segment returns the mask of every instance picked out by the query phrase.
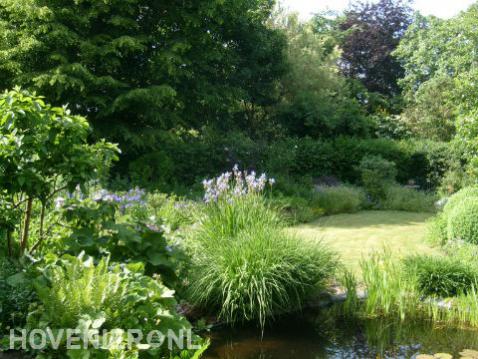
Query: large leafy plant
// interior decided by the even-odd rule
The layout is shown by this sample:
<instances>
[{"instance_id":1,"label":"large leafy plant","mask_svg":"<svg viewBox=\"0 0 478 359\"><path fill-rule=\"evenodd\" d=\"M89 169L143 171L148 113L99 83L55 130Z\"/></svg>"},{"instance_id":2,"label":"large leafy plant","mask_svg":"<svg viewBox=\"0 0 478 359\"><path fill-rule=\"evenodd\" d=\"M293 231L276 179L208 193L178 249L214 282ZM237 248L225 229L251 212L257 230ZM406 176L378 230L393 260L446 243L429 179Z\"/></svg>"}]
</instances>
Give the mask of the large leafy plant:
<instances>
[{"instance_id":1,"label":"large leafy plant","mask_svg":"<svg viewBox=\"0 0 478 359\"><path fill-rule=\"evenodd\" d=\"M61 329L75 328L84 333L92 329L98 329L104 336L103 329L111 333L116 345L97 348L90 346L86 349L82 345L82 349L67 349L65 340L60 343L60 350L55 353L47 349L38 357L45 358L55 357L63 352L61 357L78 358L134 358L143 357L166 358L184 358L199 357L201 351L183 351L164 347L128 346L127 329L139 330L146 334L154 330L166 334L169 329L179 334L179 331L191 329L190 323L176 311L177 304L174 298L174 291L169 289L157 278L143 276L143 264L115 265L105 257L95 265L93 259L81 255L77 257L67 256L60 258L48 256L40 267L41 276L34 282L40 303L29 312L28 328L50 329L56 332ZM204 342L195 335L192 339L196 345Z\"/></svg>"},{"instance_id":2,"label":"large leafy plant","mask_svg":"<svg viewBox=\"0 0 478 359\"><path fill-rule=\"evenodd\" d=\"M90 128L85 118L73 115L66 107L53 107L43 101L42 97L17 88L0 95L0 213L4 214L0 223L7 239L9 255L13 254L13 239L17 238L19 243L19 253L23 254L29 247L35 250L44 238L44 220L47 209L55 194L63 190L73 191L77 186L82 186L90 180L98 178L117 156L118 148L113 144L103 141L92 144L87 143ZM38 203L39 229L38 242L30 247L30 230L35 203Z\"/></svg>"},{"instance_id":3,"label":"large leafy plant","mask_svg":"<svg viewBox=\"0 0 478 359\"><path fill-rule=\"evenodd\" d=\"M76 256L83 251L97 258L108 256L113 260L119 262L140 262L144 263L147 275L160 274L168 285L176 284L178 278L177 274L178 266L186 263L187 259L179 245L166 236L165 229L158 218L151 219L137 213L137 207L145 206L145 195L142 190L134 189L126 193L117 193L100 190L85 198L81 195L76 194L62 201L61 209L58 207L60 227L64 229L58 233L60 238L56 243L57 252L65 251Z\"/></svg>"}]
</instances>

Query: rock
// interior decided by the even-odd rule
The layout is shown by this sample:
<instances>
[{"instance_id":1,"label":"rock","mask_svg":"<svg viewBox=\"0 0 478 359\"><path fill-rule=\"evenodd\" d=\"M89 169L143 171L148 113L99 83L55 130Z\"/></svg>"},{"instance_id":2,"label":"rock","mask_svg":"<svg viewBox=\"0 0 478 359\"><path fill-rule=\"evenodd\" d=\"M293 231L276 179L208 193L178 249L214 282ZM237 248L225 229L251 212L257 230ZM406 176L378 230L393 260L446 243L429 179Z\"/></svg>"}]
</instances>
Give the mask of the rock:
<instances>
[{"instance_id":1,"label":"rock","mask_svg":"<svg viewBox=\"0 0 478 359\"><path fill-rule=\"evenodd\" d=\"M461 352L460 351L460 355L462 356L462 359L478 359L478 351L467 349Z\"/></svg>"}]
</instances>

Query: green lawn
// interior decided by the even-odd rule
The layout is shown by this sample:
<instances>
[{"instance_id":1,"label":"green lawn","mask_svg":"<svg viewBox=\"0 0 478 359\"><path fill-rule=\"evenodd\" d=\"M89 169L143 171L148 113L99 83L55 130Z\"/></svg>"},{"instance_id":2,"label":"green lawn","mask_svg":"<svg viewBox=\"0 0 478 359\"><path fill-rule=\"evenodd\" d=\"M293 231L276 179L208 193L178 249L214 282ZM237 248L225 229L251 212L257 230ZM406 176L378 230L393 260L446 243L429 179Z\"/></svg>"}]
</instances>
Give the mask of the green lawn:
<instances>
[{"instance_id":1,"label":"green lawn","mask_svg":"<svg viewBox=\"0 0 478 359\"><path fill-rule=\"evenodd\" d=\"M365 211L355 214L344 214L321 218L317 221L292 228L300 237L315 240L320 240L339 253L345 266L356 273L359 273L359 262L361 258L375 251L386 248L400 256L412 254L438 254L439 250L433 247L425 241L426 231L426 221L433 215L425 213L417 213L390 211Z\"/></svg>"}]
</instances>

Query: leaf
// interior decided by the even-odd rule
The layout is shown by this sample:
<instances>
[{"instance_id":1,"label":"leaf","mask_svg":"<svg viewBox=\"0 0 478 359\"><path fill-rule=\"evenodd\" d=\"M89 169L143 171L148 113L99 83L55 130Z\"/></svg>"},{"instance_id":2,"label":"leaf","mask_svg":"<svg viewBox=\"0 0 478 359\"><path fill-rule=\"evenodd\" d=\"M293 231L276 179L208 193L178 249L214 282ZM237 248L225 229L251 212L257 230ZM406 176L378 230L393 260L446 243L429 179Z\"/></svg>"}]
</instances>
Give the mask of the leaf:
<instances>
[{"instance_id":1,"label":"leaf","mask_svg":"<svg viewBox=\"0 0 478 359\"><path fill-rule=\"evenodd\" d=\"M148 253L148 260L152 265L156 266L165 265L169 265L170 263L168 258L164 254L158 253Z\"/></svg>"},{"instance_id":2,"label":"leaf","mask_svg":"<svg viewBox=\"0 0 478 359\"><path fill-rule=\"evenodd\" d=\"M20 272L7 278L6 282L11 286L14 287L23 285L26 283L28 283L28 280L25 274L26 273Z\"/></svg>"},{"instance_id":3,"label":"leaf","mask_svg":"<svg viewBox=\"0 0 478 359\"><path fill-rule=\"evenodd\" d=\"M106 322L106 318L104 315L99 318L95 319L92 323L91 327L94 329L98 329Z\"/></svg>"},{"instance_id":4,"label":"leaf","mask_svg":"<svg viewBox=\"0 0 478 359\"><path fill-rule=\"evenodd\" d=\"M90 358L90 354L89 350L85 349L77 349L75 350L71 349L67 351L68 358L73 359L88 359Z\"/></svg>"}]
</instances>

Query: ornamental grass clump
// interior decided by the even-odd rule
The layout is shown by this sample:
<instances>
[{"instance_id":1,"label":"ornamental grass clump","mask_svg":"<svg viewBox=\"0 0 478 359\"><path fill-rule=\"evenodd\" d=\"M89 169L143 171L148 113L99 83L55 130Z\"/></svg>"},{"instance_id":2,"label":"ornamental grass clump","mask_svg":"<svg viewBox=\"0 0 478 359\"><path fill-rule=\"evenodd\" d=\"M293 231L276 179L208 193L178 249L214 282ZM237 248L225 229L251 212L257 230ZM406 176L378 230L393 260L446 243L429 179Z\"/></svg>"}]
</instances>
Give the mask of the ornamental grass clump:
<instances>
[{"instance_id":1,"label":"ornamental grass clump","mask_svg":"<svg viewBox=\"0 0 478 359\"><path fill-rule=\"evenodd\" d=\"M267 204L263 196L266 187L274 185L274 181L265 175L258 176L254 173L242 172L235 167L232 173L226 173L215 179L204 182L206 192L204 209L200 224L194 236L196 243L190 282L190 300L200 307L215 311L222 320L234 324L250 321L258 323L263 329L267 321L282 313L300 309L309 295L322 287L326 280L333 274L335 266L335 256L320 244L300 240L284 231L277 215Z\"/></svg>"}]
</instances>

